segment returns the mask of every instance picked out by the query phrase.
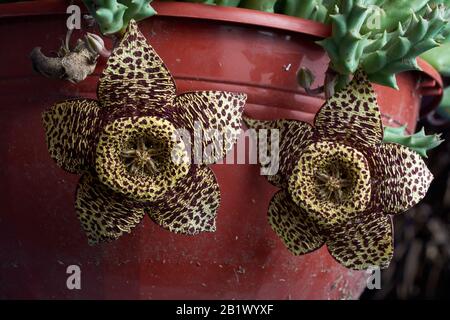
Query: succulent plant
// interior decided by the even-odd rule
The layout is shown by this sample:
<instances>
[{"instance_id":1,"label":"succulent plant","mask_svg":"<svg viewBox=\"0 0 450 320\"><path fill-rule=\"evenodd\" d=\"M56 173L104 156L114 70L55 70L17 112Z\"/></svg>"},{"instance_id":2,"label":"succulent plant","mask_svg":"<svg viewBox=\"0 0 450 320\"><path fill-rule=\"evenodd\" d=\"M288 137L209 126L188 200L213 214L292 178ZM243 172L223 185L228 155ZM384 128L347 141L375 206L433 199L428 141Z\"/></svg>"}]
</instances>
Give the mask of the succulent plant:
<instances>
[{"instance_id":1,"label":"succulent plant","mask_svg":"<svg viewBox=\"0 0 450 320\"><path fill-rule=\"evenodd\" d=\"M418 132L409 136L406 132L406 126L399 127L395 128L386 126L384 129L383 143L395 143L400 144L409 148L415 151L423 157L427 159L427 152L432 149L437 147L444 141L440 139L440 134L425 135L424 127Z\"/></svg>"},{"instance_id":2,"label":"succulent plant","mask_svg":"<svg viewBox=\"0 0 450 320\"><path fill-rule=\"evenodd\" d=\"M119 32L124 31L131 19L139 21L156 14L156 11L150 6L151 0L83 0L87 8L98 23L103 34L113 34Z\"/></svg>"},{"instance_id":3,"label":"succulent plant","mask_svg":"<svg viewBox=\"0 0 450 320\"><path fill-rule=\"evenodd\" d=\"M318 42L327 52L330 58L330 67L345 79L342 86L345 86L347 76L353 73L358 69L364 50L370 43L369 34L363 35L360 32L364 22L369 14L367 6L362 5L362 0L355 3L351 0L343 0L340 6L334 7L334 13L330 16L332 27L332 36Z\"/></svg>"},{"instance_id":4,"label":"succulent plant","mask_svg":"<svg viewBox=\"0 0 450 320\"><path fill-rule=\"evenodd\" d=\"M280 8L278 12L280 13L305 19L314 20L320 22L326 22L328 19L328 15L330 8L333 8L336 0L307 0L303 1L291 0L280 1Z\"/></svg>"},{"instance_id":5,"label":"succulent plant","mask_svg":"<svg viewBox=\"0 0 450 320\"><path fill-rule=\"evenodd\" d=\"M409 70L419 70L416 60L417 56L426 51L437 46L443 39L442 32L447 24L446 9L442 4L432 7L427 6L418 13L410 12L408 18L403 21L398 21L396 29L390 32L386 30L372 30L366 31L368 19L371 14L370 1L358 0L343 0L335 8L333 13L330 17L332 25L332 36L328 38L318 42L327 52L331 60L330 67L340 75L338 76L346 81L338 81L337 89L341 89L347 83L349 75L353 73L360 67L367 73L371 81L377 83L391 87L398 88L394 74ZM379 1L371 1L376 4Z\"/></svg>"},{"instance_id":6,"label":"succulent plant","mask_svg":"<svg viewBox=\"0 0 450 320\"><path fill-rule=\"evenodd\" d=\"M242 0L239 6L243 8L246 8L253 9L261 11L274 13L275 9L274 8L277 1L278 0Z\"/></svg>"},{"instance_id":7,"label":"succulent plant","mask_svg":"<svg viewBox=\"0 0 450 320\"><path fill-rule=\"evenodd\" d=\"M396 88L396 83L395 74L401 72L411 70L420 70L416 62L416 57L432 48L439 46L439 42L443 40L441 33L448 21L444 17L445 11L444 7L439 6L432 9L429 6L422 16L417 16L413 13L408 21L404 24L399 23L398 29L385 36L385 33L376 40L381 40L372 49L372 53L365 53L362 59L362 67L369 75L369 79L374 82ZM383 46L384 41L386 42Z\"/></svg>"},{"instance_id":8,"label":"succulent plant","mask_svg":"<svg viewBox=\"0 0 450 320\"><path fill-rule=\"evenodd\" d=\"M366 33L374 30L392 32L398 27L398 22L407 20L412 13L418 14L425 9L430 0L365 0L365 4L369 7L371 19L368 24L363 25L362 32Z\"/></svg>"},{"instance_id":9,"label":"succulent plant","mask_svg":"<svg viewBox=\"0 0 450 320\"><path fill-rule=\"evenodd\" d=\"M450 24L448 24L443 31L442 34L444 38L443 42L440 46L423 53L420 57L429 63L442 74L445 76L450 76L450 55L448 55L450 48ZM443 4L450 8L450 1L436 0L438 1L430 1L430 5Z\"/></svg>"},{"instance_id":10,"label":"succulent plant","mask_svg":"<svg viewBox=\"0 0 450 320\"><path fill-rule=\"evenodd\" d=\"M450 76L450 55L448 54L450 51L450 42L446 42L437 47L432 49L428 51L423 53L420 57L426 61L436 69L440 73L445 76Z\"/></svg>"}]
</instances>

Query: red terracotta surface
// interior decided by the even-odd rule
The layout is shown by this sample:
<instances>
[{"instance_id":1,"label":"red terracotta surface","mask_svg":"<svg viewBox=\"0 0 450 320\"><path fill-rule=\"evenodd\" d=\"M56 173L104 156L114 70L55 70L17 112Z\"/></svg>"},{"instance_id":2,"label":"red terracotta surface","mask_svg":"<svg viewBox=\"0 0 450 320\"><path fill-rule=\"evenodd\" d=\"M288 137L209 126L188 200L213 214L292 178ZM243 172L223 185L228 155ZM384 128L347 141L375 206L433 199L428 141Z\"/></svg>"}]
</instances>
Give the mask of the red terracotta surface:
<instances>
[{"instance_id":1,"label":"red terracotta surface","mask_svg":"<svg viewBox=\"0 0 450 320\"><path fill-rule=\"evenodd\" d=\"M40 1L36 3L0 5L0 38L8 47L0 52L0 202L0 298L52 298L233 299L324 299L357 298L365 286L366 273L346 270L333 260L325 248L301 257L292 256L267 224L266 212L269 202L276 189L266 182L256 165L213 165L223 195L215 233L191 237L172 234L158 227L147 217L132 233L111 244L89 247L74 212L74 193L78 177L64 172L48 156L41 120L41 112L55 102L72 97L94 97L99 73L104 66L104 60L99 65L96 74L78 85L43 78L32 73L28 54L34 46L42 46L45 51L56 50L65 34L65 5L59 1ZM317 76L317 85L321 84L328 60L322 49L314 43L316 36L325 36L329 30L322 25L299 19L233 8L221 8L179 3L154 3L160 15L140 23L140 28L175 76L179 91L213 89L246 92L249 97L245 112L251 116L268 119L293 118L310 121L322 103L320 98L308 97L296 83L296 73L300 66L309 67ZM386 123L407 124L413 131L419 111L420 92L439 96L440 78L434 74L435 79L424 73L405 73L398 77L400 92L376 85L378 97ZM66 288L66 267L72 264L80 265L82 272L82 290L71 291Z\"/></svg>"}]
</instances>

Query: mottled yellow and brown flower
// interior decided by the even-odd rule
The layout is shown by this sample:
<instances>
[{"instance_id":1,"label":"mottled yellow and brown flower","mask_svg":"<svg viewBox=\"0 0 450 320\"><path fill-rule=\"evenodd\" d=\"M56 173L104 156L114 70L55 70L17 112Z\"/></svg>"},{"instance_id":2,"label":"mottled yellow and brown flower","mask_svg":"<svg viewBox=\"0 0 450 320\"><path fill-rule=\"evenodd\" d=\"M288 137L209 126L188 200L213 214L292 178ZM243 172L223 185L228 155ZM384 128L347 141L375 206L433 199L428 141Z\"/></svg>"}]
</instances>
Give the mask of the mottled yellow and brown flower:
<instances>
[{"instance_id":1,"label":"mottled yellow and brown flower","mask_svg":"<svg viewBox=\"0 0 450 320\"><path fill-rule=\"evenodd\" d=\"M280 129L280 160L278 174L267 177L269 181L282 189L273 198L268 209L269 221L273 229L283 240L290 251L297 255L308 253L326 244L332 256L344 266L354 269L365 269L371 266L388 267L393 255L392 215L398 214L417 204L425 195L432 180L432 176L419 154L401 145L383 142L383 131L381 116L373 89L365 74L359 71L348 87L337 93L324 104L316 116L313 126L303 122L290 120L265 121L245 119L249 127L257 129Z\"/></svg>"},{"instance_id":2,"label":"mottled yellow and brown flower","mask_svg":"<svg viewBox=\"0 0 450 320\"><path fill-rule=\"evenodd\" d=\"M98 87L98 100L78 99L55 104L43 114L47 143L50 155L62 168L72 173L82 174L76 193L76 211L91 244L115 239L128 232L139 223L146 213L157 223L168 230L192 235L204 231L214 231L216 215L220 200L219 188L214 175L208 165L223 157L231 148L240 132L242 113L246 95L214 91L185 93L177 96L174 80L162 61L139 31L136 23L132 21L120 43L114 50L100 79ZM201 164L192 164L190 150L181 139L174 139L176 129L185 129L194 137L194 123L200 126L197 130L213 129L223 134L223 144L215 147L216 153ZM204 148L208 147L208 141L203 139Z\"/></svg>"}]
</instances>

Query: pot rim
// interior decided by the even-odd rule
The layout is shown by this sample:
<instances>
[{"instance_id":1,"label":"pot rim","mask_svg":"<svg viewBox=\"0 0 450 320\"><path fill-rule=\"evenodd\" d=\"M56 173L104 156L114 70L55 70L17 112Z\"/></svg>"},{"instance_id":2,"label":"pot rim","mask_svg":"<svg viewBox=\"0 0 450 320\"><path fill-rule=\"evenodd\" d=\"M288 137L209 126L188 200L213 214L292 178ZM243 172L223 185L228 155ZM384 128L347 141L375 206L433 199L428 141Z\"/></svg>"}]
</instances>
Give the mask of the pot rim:
<instances>
[{"instance_id":1,"label":"pot rim","mask_svg":"<svg viewBox=\"0 0 450 320\"><path fill-rule=\"evenodd\" d=\"M323 38L328 37L331 33L331 27L322 23L310 20L279 14L263 12L249 9L209 5L197 3L171 2L160 2L156 1L152 3L159 16L166 17L175 17L214 21L226 22L239 25L256 26L272 29L304 34L319 38ZM66 14L67 3L59 0L35 0L33 1L17 2L0 4L0 18L47 15L55 15ZM442 98L443 92L443 81L441 76L438 71L423 59L417 58L418 64L422 70L417 73L427 76L422 78L418 86L418 91L420 95L432 97L427 105L422 105L420 112L420 116L424 116L435 109L439 104ZM85 10L82 1L78 0L73 3L80 5Z\"/></svg>"},{"instance_id":2,"label":"pot rim","mask_svg":"<svg viewBox=\"0 0 450 320\"><path fill-rule=\"evenodd\" d=\"M250 9L231 7L208 5L198 3L162 2L154 1L151 6L157 11L159 16L192 18L203 20L207 20L227 22L238 24L268 27L274 29L302 33L322 38L329 36L332 30L327 25L314 21L280 14L270 13ZM36 0L32 1L26 1L0 4L1 9L0 18L36 15L44 15L65 14L68 4L59 0ZM85 8L81 1L77 0L75 4L81 5L83 9Z\"/></svg>"}]
</instances>

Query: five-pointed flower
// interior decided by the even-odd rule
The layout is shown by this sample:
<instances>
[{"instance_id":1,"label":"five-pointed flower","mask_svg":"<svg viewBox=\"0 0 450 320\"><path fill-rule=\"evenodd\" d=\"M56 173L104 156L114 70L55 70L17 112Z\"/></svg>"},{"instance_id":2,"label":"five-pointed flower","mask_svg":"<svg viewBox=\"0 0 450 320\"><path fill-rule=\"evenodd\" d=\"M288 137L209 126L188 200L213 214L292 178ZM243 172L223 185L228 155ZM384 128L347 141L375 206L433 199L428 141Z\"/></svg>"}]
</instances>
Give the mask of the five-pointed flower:
<instances>
[{"instance_id":1,"label":"five-pointed flower","mask_svg":"<svg viewBox=\"0 0 450 320\"><path fill-rule=\"evenodd\" d=\"M348 87L332 96L321 108L315 118L314 127L305 122L288 120L265 121L244 119L251 129L278 129L280 137L279 173L268 177L269 181L281 189L272 199L268 209L269 223L291 252L298 255L313 251L326 244L331 255L344 266L354 269L365 269L371 266L388 267L393 255L392 215L398 214L413 206L424 197L432 180L432 176L419 154L401 145L382 142L383 132L380 112L376 100L376 96L365 74L358 72Z\"/></svg>"},{"instance_id":2,"label":"five-pointed flower","mask_svg":"<svg viewBox=\"0 0 450 320\"><path fill-rule=\"evenodd\" d=\"M220 200L219 188L214 175L208 165L223 157L231 148L240 132L242 113L246 95L213 91L185 93L177 96L174 80L161 60L132 21L120 43L112 52L98 85L98 100L78 99L55 104L42 114L50 156L64 169L72 173L82 174L76 193L76 211L91 244L116 239L136 226L147 213L157 223L168 230L192 235L204 231L214 231L216 215ZM222 144L215 144L215 152L198 165L191 161L190 146L176 134L177 129L184 129L193 137L204 131L213 129L223 134ZM211 142L204 138L199 144L206 149Z\"/></svg>"}]
</instances>

